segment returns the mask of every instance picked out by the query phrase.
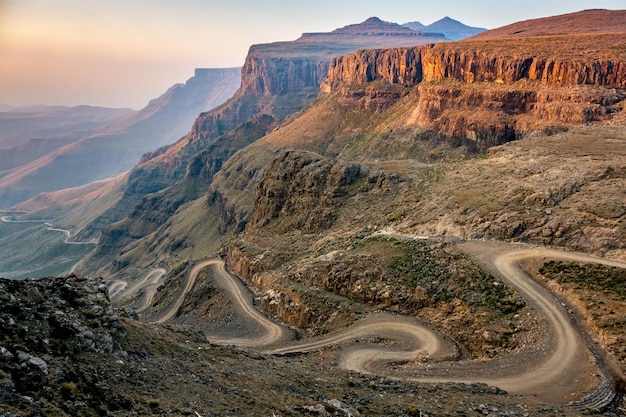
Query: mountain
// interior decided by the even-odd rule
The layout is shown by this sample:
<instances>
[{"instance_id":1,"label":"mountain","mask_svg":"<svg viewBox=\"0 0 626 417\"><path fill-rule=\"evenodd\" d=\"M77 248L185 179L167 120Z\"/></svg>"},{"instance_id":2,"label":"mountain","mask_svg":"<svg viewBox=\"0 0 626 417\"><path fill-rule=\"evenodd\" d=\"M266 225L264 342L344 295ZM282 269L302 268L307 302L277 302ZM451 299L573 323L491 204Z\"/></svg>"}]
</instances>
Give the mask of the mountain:
<instances>
[{"instance_id":1,"label":"mountain","mask_svg":"<svg viewBox=\"0 0 626 417\"><path fill-rule=\"evenodd\" d=\"M487 30L486 28L471 27L451 18L446 16L440 20L433 23L425 27L422 31L429 33L443 33L448 39L455 40L465 39Z\"/></svg>"},{"instance_id":2,"label":"mountain","mask_svg":"<svg viewBox=\"0 0 626 417\"><path fill-rule=\"evenodd\" d=\"M220 158L205 158L204 163L212 166L199 182L209 189L206 204L213 224L218 219L225 236L245 230L252 215L255 189L272 160L286 147L301 148L329 157L358 161L385 159L415 159L426 163L483 154L494 146L520 139L535 132L557 132L577 125L593 123L619 123L624 95L620 89L624 80L623 65L623 35L586 36L576 35L559 35L537 42L532 38L504 40L497 43L472 39L457 43L359 51L332 59L321 87L322 97L302 114L296 113L277 131L271 131L264 139L256 140L260 131L250 137L251 144L239 151L233 146L227 152L216 151L231 141L224 132L255 112L268 112L279 122L286 116L276 107L288 97L310 97L322 67L302 62L302 41L252 47L243 70L242 84L235 96L221 107L198 118L190 134L175 144L147 155L131 173L125 188L126 209L117 209L117 214L130 211L132 215L104 229L100 248L93 254L92 263L100 268L114 260L115 254L124 253L115 265L130 265L147 249L162 245L166 234L173 243L181 239L165 231L170 213L174 219L198 194L192 192L181 199L181 187L168 189L169 185L190 178L187 164L193 154L211 148ZM588 242L588 247L576 237L561 235L559 243L591 251L595 244ZM175 197L166 217L156 212L159 207L167 206L168 193ZM372 32L366 27L377 21L369 20L362 29L346 28L351 34ZM131 243L151 235L152 241L139 245ZM215 237L211 251L223 240ZM142 196L159 191L158 198ZM619 240L611 239L611 245L621 247ZM549 19L539 21L539 25L551 25ZM290 46L295 57L286 59ZM571 52L573 36L576 50Z\"/></svg>"},{"instance_id":3,"label":"mountain","mask_svg":"<svg viewBox=\"0 0 626 417\"><path fill-rule=\"evenodd\" d=\"M415 31L423 31L424 28L426 28L426 26L420 22L418 21L414 21L412 22L408 22L403 24L403 26Z\"/></svg>"},{"instance_id":4,"label":"mountain","mask_svg":"<svg viewBox=\"0 0 626 417\"><path fill-rule=\"evenodd\" d=\"M414 45L443 40L441 35L422 35L396 24L384 22L377 18L371 18L359 24L346 26L329 33L305 33L295 41L256 45L251 46L242 71L241 85L234 96L221 106L198 117L188 135L175 143L145 154L137 166L132 170L119 206L112 209L113 216L106 216L107 221L116 220L122 221L111 226L103 232L108 255L120 249L110 240L112 236L123 236L135 239L152 232L161 225L162 216L145 214L151 221L144 221L139 214L145 209L141 199L146 195L160 191L185 178L190 158L199 152L211 147L219 157L217 168L237 150L231 146L226 134L249 121L256 125L254 118L265 114L280 122L302 109L317 97L321 81L327 74L332 56L368 47L384 47L392 45ZM175 209L192 198L198 198L193 193L181 200L179 192L172 191L178 195ZM132 212L131 217L123 221L119 214ZM203 180L208 186L213 174L204 176ZM101 229L87 227L83 233L95 232ZM255 132L248 141L256 140L259 130L255 128ZM104 261L107 257L100 257L98 264ZM239 140L242 147L249 144ZM100 225L100 219L95 219L96 224Z\"/></svg>"},{"instance_id":5,"label":"mountain","mask_svg":"<svg viewBox=\"0 0 626 417\"><path fill-rule=\"evenodd\" d=\"M582 33L622 33L624 30L624 20L626 17L626 10L615 10L593 9L547 18L534 19L518 22L477 35L475 39L492 39L508 37L533 36L539 36Z\"/></svg>"},{"instance_id":6,"label":"mountain","mask_svg":"<svg viewBox=\"0 0 626 417\"><path fill-rule=\"evenodd\" d=\"M576 415L593 411L619 415L626 372L623 274L626 256L626 28L614 33L564 33L354 50L321 62L311 58L324 53L312 38L331 38L336 46L338 34L303 36L307 40L251 47L238 93L225 104L198 117L190 133L176 143L145 155L116 189L118 201L97 219L102 230L97 247L76 271L105 277L115 303L127 316L120 325L103 295L107 287L96 281L90 290L78 276L40 282L0 283L4 333L1 368L4 384L16 394L8 400L16 409L61 404L68 409L121 406L118 414L152 412L171 415L218 412L248 414L392 415L508 413L511 402L518 403L514 413ZM528 32L556 25L562 16L537 20ZM572 28L580 27L595 11L568 17ZM62 346L59 335L69 335L65 356L56 356L53 347ZM349 27L351 41L375 30ZM75 383L57 391L45 388L63 383L65 374ZM317 383L293 382L293 369ZM207 404L207 387L221 393ZM249 314L258 308L276 321ZM245 282L228 278L224 264ZM497 396L494 404L482 399L485 392ZM110 351L113 364L100 354L98 348ZM223 388L223 375L237 380ZM58 371L43 372L53 362ZM122 390L134 382L141 389Z\"/></svg>"},{"instance_id":7,"label":"mountain","mask_svg":"<svg viewBox=\"0 0 626 417\"><path fill-rule=\"evenodd\" d=\"M427 26L426 26L419 22L409 22L402 25L413 30L428 33L436 33L443 34L448 40L461 40L470 37L487 30L484 28L471 27L451 18L447 16L443 18Z\"/></svg>"},{"instance_id":8,"label":"mountain","mask_svg":"<svg viewBox=\"0 0 626 417\"><path fill-rule=\"evenodd\" d=\"M532 313L508 288L497 301L484 299L485 293L473 293L480 283L462 287L463 279L448 274L463 270L462 276L481 276L446 248L458 239L492 239L558 246L589 253L617 256L626 252L623 203L624 159L625 38L622 34L567 34L480 41L472 39L451 43L355 51L332 59L318 98L304 109L270 127L265 136L251 135L248 145L221 152L232 139L226 134L199 148L203 157L192 157L175 185L163 189L164 178L152 171L159 192L143 197L128 216L104 229L98 247L85 262L83 271L119 277L134 273L135 268L156 264L173 268L185 259L196 259L218 251L227 257L230 268L260 292L259 304L268 311L308 335L320 335L356 320L353 309L336 307L356 303L434 321L463 345L472 357L483 358L507 354L530 335L518 319ZM176 148L180 152L216 127L202 123L212 112L200 116L190 138L146 161L154 160ZM242 89L262 97L282 85L244 77ZM186 317L210 313L192 308L172 321L181 324ZM623 358L614 340L610 348L624 370ZM271 80L268 73L250 70L243 74L260 74ZM423 271L428 280L422 282L415 270ZM154 184L143 176L144 188Z\"/></svg>"},{"instance_id":9,"label":"mountain","mask_svg":"<svg viewBox=\"0 0 626 417\"><path fill-rule=\"evenodd\" d=\"M63 111L36 113L4 113L0 115L6 122L6 141L11 140L14 146L4 152L0 162L4 161L6 169L0 177L0 207L7 207L32 197L40 192L47 192L77 186L128 170L136 163L144 152L177 140L185 133L199 113L216 106L232 95L240 80L239 68L223 69L197 69L194 76L185 83L173 86L161 96L153 100L143 109L123 119L114 122L102 123L100 127L87 130L79 110L88 115L89 108L81 107L75 109L67 117ZM45 128L30 131L38 123L47 124ZM83 125L68 125L68 121L74 120ZM61 127L68 132L57 137Z\"/></svg>"}]
</instances>

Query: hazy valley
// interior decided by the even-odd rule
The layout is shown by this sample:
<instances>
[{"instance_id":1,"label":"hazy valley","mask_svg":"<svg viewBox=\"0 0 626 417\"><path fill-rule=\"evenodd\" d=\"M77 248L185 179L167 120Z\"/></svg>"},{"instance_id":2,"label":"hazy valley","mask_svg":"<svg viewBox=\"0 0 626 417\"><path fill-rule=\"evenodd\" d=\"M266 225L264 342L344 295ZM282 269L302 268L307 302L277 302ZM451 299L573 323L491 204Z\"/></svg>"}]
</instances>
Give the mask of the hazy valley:
<instances>
[{"instance_id":1,"label":"hazy valley","mask_svg":"<svg viewBox=\"0 0 626 417\"><path fill-rule=\"evenodd\" d=\"M10 415L432 415L623 415L626 363L624 268L626 264L626 11L591 10L483 31L447 18L425 28L418 22L401 26L374 18L327 33L305 33L295 41L253 45L241 70L201 71L184 86L176 86L139 112L62 108L66 122L30 132L20 128L15 110L2 114L13 122L0 137L7 150L0 192L6 212L0 229L1 267L11 277L72 274L67 278L0 282L0 407ZM98 159L84 157L99 153L116 159L115 151L128 157L119 166L103 161L111 172L100 171ZM84 182L53 186L52 170L74 178L89 167L94 171L79 176ZM210 74L215 77L200 90L192 85ZM129 137L146 139L120 148ZM93 145L106 136L107 149Z\"/></svg>"}]
</instances>

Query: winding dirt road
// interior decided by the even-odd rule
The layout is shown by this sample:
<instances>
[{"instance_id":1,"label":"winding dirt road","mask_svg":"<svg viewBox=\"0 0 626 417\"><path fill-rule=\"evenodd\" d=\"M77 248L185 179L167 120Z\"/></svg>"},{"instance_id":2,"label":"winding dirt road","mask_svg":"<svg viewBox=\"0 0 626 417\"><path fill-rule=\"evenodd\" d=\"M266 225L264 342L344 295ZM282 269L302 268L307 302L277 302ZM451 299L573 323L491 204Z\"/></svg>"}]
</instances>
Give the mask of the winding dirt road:
<instances>
[{"instance_id":1,"label":"winding dirt road","mask_svg":"<svg viewBox=\"0 0 626 417\"><path fill-rule=\"evenodd\" d=\"M70 231L66 229L56 228L49 222L44 222L45 226L47 226L47 230L51 231L55 231L63 233L66 237L64 241L65 244L76 245L94 245L98 243L98 240L84 241L77 241L71 240L72 235Z\"/></svg>"},{"instance_id":2,"label":"winding dirt road","mask_svg":"<svg viewBox=\"0 0 626 417\"><path fill-rule=\"evenodd\" d=\"M163 323L173 318L174 318L186 295L193 287L197 278L197 277L201 270L210 265L221 265L223 269L224 262L220 259L206 259L198 261L186 275L185 285L184 287L166 309L161 312L154 322L159 323Z\"/></svg>"},{"instance_id":3,"label":"winding dirt road","mask_svg":"<svg viewBox=\"0 0 626 417\"><path fill-rule=\"evenodd\" d=\"M618 267L626 267L626 262L599 258L583 254L550 249L491 242L471 241L457 245L458 250L468 254L493 273L518 290L520 294L535 310L541 327L544 331L537 345L493 360L479 361L465 360L457 362L458 350L453 342L440 332L414 319L381 313L359 321L350 327L323 337L288 343L290 330L269 319L255 308L252 295L238 278L228 272L221 259L202 260L189 273L183 290L160 316L157 322L165 322L174 317L186 294L193 286L199 272L206 267L214 268L214 277L217 285L225 290L235 306L257 324L260 329L245 337L226 337L208 336L209 341L219 344L256 348L270 354L306 353L330 346L337 346L337 363L343 368L364 373L375 373L394 378L433 382L481 382L501 388L511 393L530 395L543 401L562 403L574 400L598 385L608 376L597 364L583 337L570 318L567 311L559 300L522 270L519 264L522 260L533 258L563 260L582 262L595 262ZM398 341L389 348L388 343L379 344L357 343L363 337ZM426 365L415 362L417 355L431 359ZM401 366L397 363L411 364Z\"/></svg>"},{"instance_id":4,"label":"winding dirt road","mask_svg":"<svg viewBox=\"0 0 626 417\"><path fill-rule=\"evenodd\" d=\"M266 316L255 307L253 301L253 296L238 278L227 271L224 262L220 259L215 259L213 264L215 281L217 286L225 291L235 305L235 308L250 318L257 324L261 331L257 331L245 337L228 337L208 336L208 340L214 343L224 345L234 345L242 347L261 347L274 344L290 338L293 333L290 329L273 321Z\"/></svg>"},{"instance_id":5,"label":"winding dirt road","mask_svg":"<svg viewBox=\"0 0 626 417\"><path fill-rule=\"evenodd\" d=\"M129 285L127 281L123 280L117 280L110 283L108 289L111 300L117 300L142 289L143 293L139 299L132 306L138 314L146 310L150 305L160 283L162 278L168 272L162 268L153 268L145 276Z\"/></svg>"}]
</instances>

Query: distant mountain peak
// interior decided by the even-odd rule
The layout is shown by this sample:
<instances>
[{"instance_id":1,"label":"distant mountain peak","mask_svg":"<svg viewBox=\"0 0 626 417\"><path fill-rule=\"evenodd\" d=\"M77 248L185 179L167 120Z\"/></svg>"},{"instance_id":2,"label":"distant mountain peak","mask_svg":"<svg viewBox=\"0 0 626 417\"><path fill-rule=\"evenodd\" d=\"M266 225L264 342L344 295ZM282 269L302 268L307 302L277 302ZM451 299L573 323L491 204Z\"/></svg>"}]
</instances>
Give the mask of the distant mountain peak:
<instances>
[{"instance_id":1,"label":"distant mountain peak","mask_svg":"<svg viewBox=\"0 0 626 417\"><path fill-rule=\"evenodd\" d=\"M363 22L361 24L367 25L378 24L382 24L386 23L379 18L374 16L367 19Z\"/></svg>"},{"instance_id":2,"label":"distant mountain peak","mask_svg":"<svg viewBox=\"0 0 626 417\"><path fill-rule=\"evenodd\" d=\"M459 21L447 16L431 24L426 26L417 21L405 23L403 26L412 30L427 33L439 33L444 35L451 40L460 40L477 34L487 30L488 29L468 26Z\"/></svg>"},{"instance_id":3,"label":"distant mountain peak","mask_svg":"<svg viewBox=\"0 0 626 417\"><path fill-rule=\"evenodd\" d=\"M461 31L474 30L478 29L482 31L487 30L483 28L479 28L468 26L459 21L447 16L427 26L430 31Z\"/></svg>"},{"instance_id":4,"label":"distant mountain peak","mask_svg":"<svg viewBox=\"0 0 626 417\"><path fill-rule=\"evenodd\" d=\"M420 31L423 30L426 26L420 22L418 21L411 21L413 22L408 22L403 24L403 26L416 31Z\"/></svg>"},{"instance_id":5,"label":"distant mountain peak","mask_svg":"<svg viewBox=\"0 0 626 417\"><path fill-rule=\"evenodd\" d=\"M411 29L395 23L384 21L377 17L371 17L360 23L349 25L343 27L335 30L332 33L338 34L369 33L373 31L398 32L410 32Z\"/></svg>"}]
</instances>

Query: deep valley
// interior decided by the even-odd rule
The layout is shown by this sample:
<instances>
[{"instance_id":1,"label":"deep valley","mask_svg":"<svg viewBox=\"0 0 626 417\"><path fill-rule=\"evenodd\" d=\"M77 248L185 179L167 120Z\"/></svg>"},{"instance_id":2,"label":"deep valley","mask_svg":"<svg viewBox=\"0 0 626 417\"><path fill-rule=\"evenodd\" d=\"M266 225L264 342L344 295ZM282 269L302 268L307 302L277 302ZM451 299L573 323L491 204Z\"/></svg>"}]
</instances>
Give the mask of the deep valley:
<instances>
[{"instance_id":1,"label":"deep valley","mask_svg":"<svg viewBox=\"0 0 626 417\"><path fill-rule=\"evenodd\" d=\"M626 415L625 287L626 239L626 11L588 10L518 23L452 42L443 36L481 31L444 18L448 30L422 32L374 18L327 33L305 33L298 40L252 46L241 70L240 87L217 107L201 112L181 139L147 151L128 172L98 182L15 200L0 224L1 268L9 279L41 273L42 279L0 280L0 416L72 415L246 415L433 416Z\"/></svg>"}]
</instances>

